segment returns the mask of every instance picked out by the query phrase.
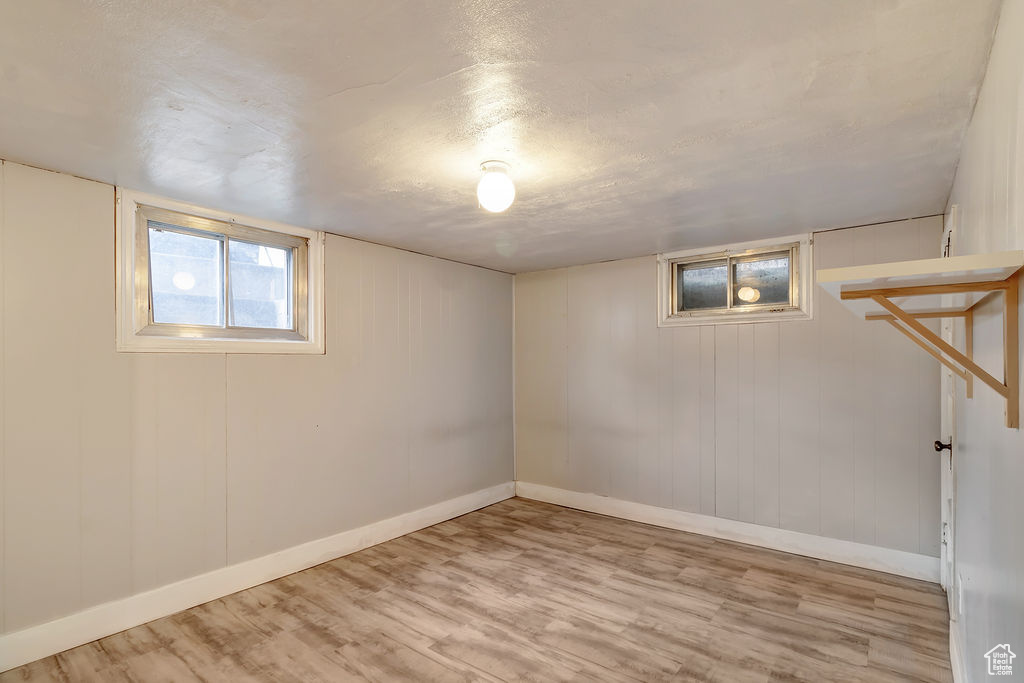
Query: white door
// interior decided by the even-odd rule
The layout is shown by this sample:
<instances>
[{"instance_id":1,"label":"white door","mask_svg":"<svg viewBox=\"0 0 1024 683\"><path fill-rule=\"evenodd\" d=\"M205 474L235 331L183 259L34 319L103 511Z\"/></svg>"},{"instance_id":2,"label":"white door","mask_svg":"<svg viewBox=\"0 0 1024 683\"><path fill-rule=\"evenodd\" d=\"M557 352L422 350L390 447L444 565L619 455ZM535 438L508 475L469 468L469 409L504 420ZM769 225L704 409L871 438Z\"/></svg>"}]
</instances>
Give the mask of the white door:
<instances>
[{"instance_id":1,"label":"white door","mask_svg":"<svg viewBox=\"0 0 1024 683\"><path fill-rule=\"evenodd\" d=\"M959 615L958 597L959 593L958 576L956 569L956 555L954 551L956 535L956 429L956 396L958 379L944 366L940 366L941 378L941 416L939 441L943 444L949 444L951 448L942 450L935 456L941 458L941 583L947 594L950 618L955 621ZM942 257L953 256L954 250L958 207L954 204L946 218L942 241ZM941 335L944 341L954 345L954 318L943 318L941 324ZM958 327L963 325L963 319L959 319Z\"/></svg>"}]
</instances>

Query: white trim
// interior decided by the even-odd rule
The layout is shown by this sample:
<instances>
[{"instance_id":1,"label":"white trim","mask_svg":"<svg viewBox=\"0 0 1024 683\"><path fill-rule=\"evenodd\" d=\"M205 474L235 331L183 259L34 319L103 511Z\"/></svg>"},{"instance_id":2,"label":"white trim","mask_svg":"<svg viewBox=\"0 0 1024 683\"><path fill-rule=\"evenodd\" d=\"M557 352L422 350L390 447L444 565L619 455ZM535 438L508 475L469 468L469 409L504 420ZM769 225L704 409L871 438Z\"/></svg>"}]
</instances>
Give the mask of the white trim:
<instances>
[{"instance_id":1,"label":"white trim","mask_svg":"<svg viewBox=\"0 0 1024 683\"><path fill-rule=\"evenodd\" d=\"M957 622L951 620L949 623L949 640L950 662L952 677L954 683L967 683L968 679L960 637L960 633Z\"/></svg>"},{"instance_id":2,"label":"white trim","mask_svg":"<svg viewBox=\"0 0 1024 683\"><path fill-rule=\"evenodd\" d=\"M737 243L715 247L683 250L658 254L658 286L657 299L659 327L702 325L737 324L756 322L774 322L788 320L807 320L813 318L813 234L807 233L775 238ZM767 249L777 247L783 248L795 244L799 245L797 263L792 265L796 268L797 307L781 311L761 310L744 312L734 311L709 311L705 313L677 314L672 309L672 261L694 257L737 256L751 250Z\"/></svg>"},{"instance_id":3,"label":"white trim","mask_svg":"<svg viewBox=\"0 0 1024 683\"><path fill-rule=\"evenodd\" d=\"M123 352L175 352L325 354L324 265L325 233L248 216L213 210L166 198L116 187L115 233L116 349ZM140 205L152 207L304 238L308 240L307 261L307 338L302 340L274 340L202 339L183 337L149 336L135 333L143 327L135 318L135 237L136 213Z\"/></svg>"},{"instance_id":4,"label":"white trim","mask_svg":"<svg viewBox=\"0 0 1024 683\"><path fill-rule=\"evenodd\" d=\"M219 569L139 594L104 604L36 626L0 636L0 671L4 671L97 639L290 574L439 523L509 498L514 495L514 482L506 482L501 484L328 537L299 545L268 555Z\"/></svg>"},{"instance_id":5,"label":"white trim","mask_svg":"<svg viewBox=\"0 0 1024 683\"><path fill-rule=\"evenodd\" d=\"M524 482L516 481L516 496L658 526L680 530L889 573L938 583L939 577L939 558L897 550L705 515L664 508L587 493L577 492Z\"/></svg>"}]
</instances>

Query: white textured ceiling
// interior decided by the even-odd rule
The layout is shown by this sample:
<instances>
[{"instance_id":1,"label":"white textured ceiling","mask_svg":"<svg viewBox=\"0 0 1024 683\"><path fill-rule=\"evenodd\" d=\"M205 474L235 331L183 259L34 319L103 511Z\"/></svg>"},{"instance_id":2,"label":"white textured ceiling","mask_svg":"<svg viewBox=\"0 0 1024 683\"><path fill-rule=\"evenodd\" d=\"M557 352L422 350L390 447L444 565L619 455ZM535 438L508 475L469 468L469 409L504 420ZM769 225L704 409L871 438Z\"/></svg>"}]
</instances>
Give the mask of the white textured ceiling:
<instances>
[{"instance_id":1,"label":"white textured ceiling","mask_svg":"<svg viewBox=\"0 0 1024 683\"><path fill-rule=\"evenodd\" d=\"M217 208L289 222L512 272L924 215L943 211L999 11L999 0L513 0L317 2L310 0L118 1L0 0L0 156ZM478 163L495 157L510 163L519 198L507 214L490 215L475 205Z\"/></svg>"}]
</instances>

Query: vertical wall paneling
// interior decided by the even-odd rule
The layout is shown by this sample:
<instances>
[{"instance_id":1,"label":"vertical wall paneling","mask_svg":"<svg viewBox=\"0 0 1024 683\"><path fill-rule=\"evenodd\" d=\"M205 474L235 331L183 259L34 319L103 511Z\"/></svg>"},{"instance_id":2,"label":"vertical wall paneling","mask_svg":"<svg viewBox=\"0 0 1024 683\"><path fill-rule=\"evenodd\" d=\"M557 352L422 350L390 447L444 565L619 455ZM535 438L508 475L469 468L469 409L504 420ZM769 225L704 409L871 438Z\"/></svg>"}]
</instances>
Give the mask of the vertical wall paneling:
<instances>
[{"instance_id":1,"label":"vertical wall paneling","mask_svg":"<svg viewBox=\"0 0 1024 683\"><path fill-rule=\"evenodd\" d=\"M755 361L755 324L736 325L737 331L737 394L735 411L737 416L736 448L737 456L737 503L736 514L739 521L754 522L755 513L755 422L756 418L755 407L756 384Z\"/></svg>"},{"instance_id":2,"label":"vertical wall paneling","mask_svg":"<svg viewBox=\"0 0 1024 683\"><path fill-rule=\"evenodd\" d=\"M780 323L780 390L779 394L780 418L780 528L815 534L820 532L821 454L819 443L820 423L818 342L816 332L817 321L798 321L790 323Z\"/></svg>"},{"instance_id":3,"label":"vertical wall paneling","mask_svg":"<svg viewBox=\"0 0 1024 683\"><path fill-rule=\"evenodd\" d=\"M107 185L4 162L0 179L0 266L3 306L0 312L0 504L3 533L0 557L0 601L4 632L12 632L97 605L503 483L512 479L512 278L508 275L333 236L326 241L327 354L322 356L123 353L114 351L113 241L114 189Z\"/></svg>"},{"instance_id":4,"label":"vertical wall paneling","mask_svg":"<svg viewBox=\"0 0 1024 683\"><path fill-rule=\"evenodd\" d=\"M934 397L931 401L926 400L919 402L917 415L918 433L915 443L917 455L917 480L920 489L918 499L918 523L919 553L939 556L941 542L940 527L940 509L923 500L928 490L920 483L939 480L941 475L940 468L941 458L934 450L933 443L939 436L938 426L933 419L934 414L941 414L941 373L931 372L932 362L924 353L914 357L918 367L918 385L917 396ZM934 257L941 256L940 240L936 240L933 231L920 226L918 231L919 253L930 254ZM929 325L934 332L939 333L941 321L929 321Z\"/></svg>"},{"instance_id":5,"label":"vertical wall paneling","mask_svg":"<svg viewBox=\"0 0 1024 683\"><path fill-rule=\"evenodd\" d=\"M606 310L608 305L607 294L610 287L602 275L600 266L593 268L570 268L568 274L568 327L567 338L570 351L567 359L568 427L569 459L574 474L586 489L602 495L608 495L609 484L608 463L604 453L610 448L609 441L616 439L617 426L622 416L610 416L608 409L614 381L623 375L621 367L610 367L611 376L595 374L591 368L609 366L611 351Z\"/></svg>"},{"instance_id":6,"label":"vertical wall paneling","mask_svg":"<svg viewBox=\"0 0 1024 683\"><path fill-rule=\"evenodd\" d=\"M670 472L662 458L659 423L659 406L661 370L661 342L656 323L656 308L644 305L648 302L648 293L651 287L656 287L656 272L650 272L647 280L641 277L634 279L635 285L629 292L633 300L635 345L634 350L637 370L635 374L636 454L637 489L634 499L659 500L664 504L668 503L670 489L665 485L671 480L667 476Z\"/></svg>"},{"instance_id":7,"label":"vertical wall paneling","mask_svg":"<svg viewBox=\"0 0 1024 683\"><path fill-rule=\"evenodd\" d=\"M674 347L677 338L673 335L655 334L657 342L657 355L656 380L658 389L655 408L657 415L658 461L655 475L657 490L655 505L668 508L677 507L674 495L675 463L675 435L678 428L676 423L683 419L676 407L676 389L675 380L677 369Z\"/></svg>"},{"instance_id":8,"label":"vertical wall paneling","mask_svg":"<svg viewBox=\"0 0 1024 683\"><path fill-rule=\"evenodd\" d=\"M754 506L754 522L773 527L779 527L780 453L780 438L779 434L781 419L779 396L779 323L752 324L754 332L754 429L753 442L754 464L753 468Z\"/></svg>"},{"instance_id":9,"label":"vertical wall paneling","mask_svg":"<svg viewBox=\"0 0 1024 683\"><path fill-rule=\"evenodd\" d=\"M714 371L715 388L714 395L714 490L715 516L738 519L739 472L738 467L738 433L740 421L738 399L738 371L737 324L715 328Z\"/></svg>"},{"instance_id":10,"label":"vertical wall paneling","mask_svg":"<svg viewBox=\"0 0 1024 683\"><path fill-rule=\"evenodd\" d=\"M885 467L876 467L876 526L876 542L881 545L917 551L920 547L919 528L919 453L922 445L919 440L918 403L925 399L939 411L933 396L920 397L916 374L907 374L919 368L919 356L922 352L888 325L882 325L878 361L884 379L875 398L876 447L880 463L884 462ZM885 253L880 260L897 261L918 257L920 246L918 231L908 229L885 235ZM904 381L894 382L890 378L905 376ZM880 227L876 227L878 240L883 239ZM928 256L935 256L932 249Z\"/></svg>"},{"instance_id":11,"label":"vertical wall paneling","mask_svg":"<svg viewBox=\"0 0 1024 683\"><path fill-rule=\"evenodd\" d=\"M328 354L324 356L228 356L228 416L229 562L237 562L328 535L335 529L360 526L511 478L511 344L511 294L506 276L342 238L328 238ZM361 310L363 323L359 350L352 350L352 332L341 330L347 309ZM296 450L304 454L302 467L288 467ZM334 354L332 340L338 340L342 353Z\"/></svg>"},{"instance_id":12,"label":"vertical wall paneling","mask_svg":"<svg viewBox=\"0 0 1024 683\"><path fill-rule=\"evenodd\" d=\"M717 475L716 470L716 374L715 344L717 328L703 325L700 329L699 364L700 390L699 409L700 429L699 433L700 453L700 513L714 515L716 508L715 496Z\"/></svg>"},{"instance_id":13,"label":"vertical wall paneling","mask_svg":"<svg viewBox=\"0 0 1024 683\"><path fill-rule=\"evenodd\" d=\"M94 272L114 273L114 260L109 241L98 239L81 225L102 225L112 231L114 223L114 193L110 186L88 183L90 202L62 208L66 217L74 216L63 229L50 222L45 229L59 232L62 244L53 249L61 260L70 253L68 261L50 264L59 271L58 281L73 282L74 298L64 296L61 309L66 323L73 331L62 352L70 356L77 375L72 391L80 452L81 600L83 605L94 605L121 597L132 588L131 555L131 484L132 434L127 422L134 396L131 391L131 367L114 350L109 337L96 331L109 331L112 318L112 282L94 276ZM57 335L57 330L50 329L47 333Z\"/></svg>"},{"instance_id":14,"label":"vertical wall paneling","mask_svg":"<svg viewBox=\"0 0 1024 683\"><path fill-rule=\"evenodd\" d=\"M449 407L459 400L458 386L445 383L445 374L458 359L459 350L447 341L453 336L455 311L458 303L455 299L454 282L433 272L430 263L410 263L410 293L409 324L410 332L408 366L405 373L408 390L401 411L408 428L404 430L404 444L398 444L407 451L408 473L400 488L420 507L432 502L430 489L432 468L443 463L449 468L452 461L446 457L447 442L452 436ZM424 439L411 438L412 434L428 433L433 430L436 438ZM453 477L450 485L462 485Z\"/></svg>"},{"instance_id":15,"label":"vertical wall paneling","mask_svg":"<svg viewBox=\"0 0 1024 683\"><path fill-rule=\"evenodd\" d=\"M164 451L159 483L161 500L160 526L165 568L175 567L173 575L166 568L161 577L161 584L174 581L222 566L226 563L226 468L225 417L226 395L225 356L211 355L207 358L179 357L162 367L160 406L159 450ZM190 429L175 433L166 421L168 416L178 416L172 423L192 425ZM180 397L196 390L198 384L199 394L186 409ZM190 377L202 378L195 383ZM177 412L184 409L184 416Z\"/></svg>"},{"instance_id":16,"label":"vertical wall paneling","mask_svg":"<svg viewBox=\"0 0 1024 683\"><path fill-rule=\"evenodd\" d=\"M541 471L546 480L565 486L568 457L566 356L566 303L567 269L526 274L517 278L515 295L516 303L515 344L517 365L545 367L548 372L529 381L523 373L516 373L516 420L526 427L517 433L516 449L522 459L519 466L531 471ZM554 325L548 324L552 319L559 322Z\"/></svg>"},{"instance_id":17,"label":"vertical wall paneling","mask_svg":"<svg viewBox=\"0 0 1024 683\"><path fill-rule=\"evenodd\" d=\"M160 506L157 483L159 476L159 458L155 457L153 445L158 431L158 405L153 399L159 384L158 375L160 356L146 354L130 359L134 369L130 391L133 398L130 424L131 436L131 458L130 471L132 545L133 557L131 565L133 592L141 592L160 585L160 539L157 533Z\"/></svg>"},{"instance_id":18,"label":"vertical wall paneling","mask_svg":"<svg viewBox=\"0 0 1024 683\"><path fill-rule=\"evenodd\" d=\"M848 372L854 365L854 350L852 342L856 327L869 324L852 316L840 302L830 296L822 296L817 301L820 364L819 373L819 447L821 462L821 496L820 501L821 533L826 536L855 541L855 513L854 488L849 484L854 481L855 469L854 436L855 404ZM857 230L838 230L817 235L818 252L817 269L853 265L853 245Z\"/></svg>"},{"instance_id":19,"label":"vertical wall paneling","mask_svg":"<svg viewBox=\"0 0 1024 683\"><path fill-rule=\"evenodd\" d=\"M599 309L607 340L605 362L610 371L612 383L604 392L606 409L606 425L612 428L601 446L608 473L608 495L620 499L633 500L637 497L638 479L638 421L640 385L642 380L637 322L638 310L633 286L604 288L603 304ZM622 278L611 272L602 282L621 280L631 282L633 278ZM623 262L610 262L606 268L617 270L623 269Z\"/></svg>"},{"instance_id":20,"label":"vertical wall paneling","mask_svg":"<svg viewBox=\"0 0 1024 683\"><path fill-rule=\"evenodd\" d=\"M663 328L656 327L655 258L646 257L516 276L517 477L523 481L904 550L937 555L938 472L922 455L920 435L938 428L934 383L939 373L935 361L901 339L892 339L893 330L854 319L842 305L817 295L813 321ZM941 230L941 218L935 217L816 234L816 268L933 257Z\"/></svg>"},{"instance_id":21,"label":"vertical wall paneling","mask_svg":"<svg viewBox=\"0 0 1024 683\"><path fill-rule=\"evenodd\" d=\"M702 381L701 328L693 327L664 329L660 334L672 340L672 418L670 423L673 458L673 507L690 512L701 512L701 455L704 445L702 434L706 433L701 420L703 407L702 394L704 387Z\"/></svg>"},{"instance_id":22,"label":"vertical wall paneling","mask_svg":"<svg viewBox=\"0 0 1024 683\"><path fill-rule=\"evenodd\" d=\"M855 324L852 330L853 354L853 369L849 383L853 407L852 411L853 423L852 457L854 466L853 485L854 511L854 541L873 545L876 541L875 525L876 473L878 462L878 437L875 426L875 396L886 388L886 380L882 365L878 362L881 352L879 348L880 330L876 327L865 324ZM854 231L853 239L853 264L876 263L885 253L884 248L876 250L876 237L879 231L872 226Z\"/></svg>"},{"instance_id":23,"label":"vertical wall paneling","mask_svg":"<svg viewBox=\"0 0 1024 683\"><path fill-rule=\"evenodd\" d=\"M5 469L5 431L6 377L5 373L6 361L5 342L6 336L4 311L7 306L7 293L4 267L6 250L5 237L5 203L6 186L5 182L6 162L0 159L0 633L5 632L5 598L7 587L5 570L6 562L5 554L6 538L2 530L5 529L5 514L6 510L5 497L6 484Z\"/></svg>"},{"instance_id":24,"label":"vertical wall paneling","mask_svg":"<svg viewBox=\"0 0 1024 683\"><path fill-rule=\"evenodd\" d=\"M226 541L225 494L225 360L220 354L118 354L122 369L129 373L123 382L132 401L123 415L130 421L126 426L131 436L130 481L133 590L144 591L224 566Z\"/></svg>"},{"instance_id":25,"label":"vertical wall paneling","mask_svg":"<svg viewBox=\"0 0 1024 683\"><path fill-rule=\"evenodd\" d=\"M109 477L101 444L95 443L92 429L84 424L82 408L92 401L103 402L113 394L108 386L87 387L85 382L93 378L93 369L82 363L80 338L103 326L112 330L112 316L94 319L97 308L113 300L107 291L95 302L96 290L85 279L92 268L108 274L114 272L103 252L87 244L86 230L97 225L112 232L113 196L111 187L13 164L5 164L4 180L5 372L3 387L5 482L5 628L13 630L83 607L86 594L101 596L119 588L127 589L127 564L115 562L126 557L127 535L116 537L122 526L128 492L113 479L105 500L97 496L96 481ZM111 576L97 576L91 543L115 555ZM109 452L110 459L124 458L123 443ZM86 462L100 469L87 474L82 470ZM53 201L57 193L69 201Z\"/></svg>"}]
</instances>

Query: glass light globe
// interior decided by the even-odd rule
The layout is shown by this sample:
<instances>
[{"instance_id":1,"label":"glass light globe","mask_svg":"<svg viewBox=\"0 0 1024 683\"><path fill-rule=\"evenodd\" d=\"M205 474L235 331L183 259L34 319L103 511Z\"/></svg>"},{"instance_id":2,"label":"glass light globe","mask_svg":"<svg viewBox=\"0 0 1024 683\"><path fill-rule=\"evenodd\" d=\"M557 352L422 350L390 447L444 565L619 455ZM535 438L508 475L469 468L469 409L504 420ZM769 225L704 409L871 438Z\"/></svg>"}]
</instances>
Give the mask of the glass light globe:
<instances>
[{"instance_id":1,"label":"glass light globe","mask_svg":"<svg viewBox=\"0 0 1024 683\"><path fill-rule=\"evenodd\" d=\"M175 287L180 290L189 290L193 288L196 282L195 278L191 273L184 271L179 271L174 274L172 278L172 282Z\"/></svg>"},{"instance_id":2,"label":"glass light globe","mask_svg":"<svg viewBox=\"0 0 1024 683\"><path fill-rule=\"evenodd\" d=\"M484 173L478 184L477 191L478 200L481 207L490 212L497 213L504 211L510 207L515 198L515 186L507 173L505 165L499 162L488 162L483 165Z\"/></svg>"},{"instance_id":3,"label":"glass light globe","mask_svg":"<svg viewBox=\"0 0 1024 683\"><path fill-rule=\"evenodd\" d=\"M760 292L758 289L747 286L742 286L737 293L737 297L741 300L748 303L753 303L758 301L760 297Z\"/></svg>"}]
</instances>

